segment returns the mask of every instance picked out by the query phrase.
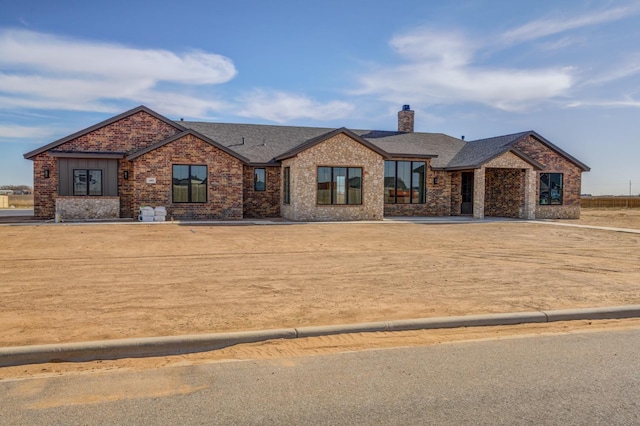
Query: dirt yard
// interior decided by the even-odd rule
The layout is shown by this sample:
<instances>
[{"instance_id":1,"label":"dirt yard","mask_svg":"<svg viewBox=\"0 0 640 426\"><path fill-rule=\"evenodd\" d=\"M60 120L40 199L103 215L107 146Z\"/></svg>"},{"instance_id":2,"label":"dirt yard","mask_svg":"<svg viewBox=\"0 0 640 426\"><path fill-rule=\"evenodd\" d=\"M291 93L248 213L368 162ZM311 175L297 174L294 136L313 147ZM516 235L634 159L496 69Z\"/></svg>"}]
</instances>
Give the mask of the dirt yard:
<instances>
[{"instance_id":1,"label":"dirt yard","mask_svg":"<svg viewBox=\"0 0 640 426\"><path fill-rule=\"evenodd\" d=\"M610 208L596 209L591 208L587 209L582 209L580 220L565 220L560 222L591 225L637 229L640 229L640 209L622 209Z\"/></svg>"},{"instance_id":2,"label":"dirt yard","mask_svg":"<svg viewBox=\"0 0 640 426\"><path fill-rule=\"evenodd\" d=\"M0 346L201 333L364 322L412 318L619 305L640 303L640 235L542 224L501 222L448 225L394 224L316 224L264 226L219 226L164 224L121 224L0 226ZM583 218L572 223L640 229L640 211L583 210ZM267 349L289 344L295 349L274 349L285 354L307 344L300 339L294 343L265 343L227 350L231 357L274 354ZM314 340L322 346L349 345L343 339L356 339L355 347L376 347L389 338L382 333ZM441 336L474 336L475 330L406 333L422 344L449 339ZM524 325L511 328L523 334L544 330L561 331L568 326ZM485 327L482 336L502 333ZM640 326L639 320L624 323Z\"/></svg>"}]
</instances>

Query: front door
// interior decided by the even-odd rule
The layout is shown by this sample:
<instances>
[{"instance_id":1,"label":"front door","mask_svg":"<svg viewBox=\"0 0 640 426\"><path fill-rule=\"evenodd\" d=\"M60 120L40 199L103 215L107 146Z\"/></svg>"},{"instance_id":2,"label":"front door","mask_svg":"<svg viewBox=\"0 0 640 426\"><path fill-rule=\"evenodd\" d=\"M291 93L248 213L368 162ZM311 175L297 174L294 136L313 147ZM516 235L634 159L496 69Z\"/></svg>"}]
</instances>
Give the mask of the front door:
<instances>
[{"instance_id":1,"label":"front door","mask_svg":"<svg viewBox=\"0 0 640 426\"><path fill-rule=\"evenodd\" d=\"M461 181L461 196L462 200L461 209L461 215L473 215L473 208L474 176L474 172L462 172Z\"/></svg>"}]
</instances>

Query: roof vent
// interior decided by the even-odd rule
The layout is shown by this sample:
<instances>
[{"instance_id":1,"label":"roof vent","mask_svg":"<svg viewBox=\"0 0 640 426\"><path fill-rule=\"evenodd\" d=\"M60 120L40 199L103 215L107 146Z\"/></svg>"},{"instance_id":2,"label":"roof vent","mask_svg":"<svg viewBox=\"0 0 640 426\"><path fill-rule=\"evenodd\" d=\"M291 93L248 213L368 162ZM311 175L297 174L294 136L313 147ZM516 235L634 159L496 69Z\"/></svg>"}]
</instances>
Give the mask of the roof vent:
<instances>
[{"instance_id":1,"label":"roof vent","mask_svg":"<svg viewBox=\"0 0 640 426\"><path fill-rule=\"evenodd\" d=\"M465 140L465 136L463 134L461 137L461 140L465 141L463 140Z\"/></svg>"},{"instance_id":2,"label":"roof vent","mask_svg":"<svg viewBox=\"0 0 640 426\"><path fill-rule=\"evenodd\" d=\"M403 104L402 110L405 111L409 111L410 109L410 105L406 104L404 106Z\"/></svg>"}]
</instances>

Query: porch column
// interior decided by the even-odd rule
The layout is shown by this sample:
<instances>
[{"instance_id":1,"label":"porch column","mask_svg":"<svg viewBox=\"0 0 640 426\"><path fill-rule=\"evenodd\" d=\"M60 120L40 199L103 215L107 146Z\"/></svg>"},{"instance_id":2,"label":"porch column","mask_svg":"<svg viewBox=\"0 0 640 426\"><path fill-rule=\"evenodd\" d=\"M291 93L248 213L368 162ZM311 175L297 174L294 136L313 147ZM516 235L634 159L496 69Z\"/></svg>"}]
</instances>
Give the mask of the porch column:
<instances>
[{"instance_id":1,"label":"porch column","mask_svg":"<svg viewBox=\"0 0 640 426\"><path fill-rule=\"evenodd\" d=\"M485 195L485 170L484 166L474 170L474 182L473 205L473 215L474 219L484 219Z\"/></svg>"},{"instance_id":2,"label":"porch column","mask_svg":"<svg viewBox=\"0 0 640 426\"><path fill-rule=\"evenodd\" d=\"M535 170L531 169L525 169L524 207L523 216L524 219L535 219L536 199L536 174Z\"/></svg>"}]
</instances>

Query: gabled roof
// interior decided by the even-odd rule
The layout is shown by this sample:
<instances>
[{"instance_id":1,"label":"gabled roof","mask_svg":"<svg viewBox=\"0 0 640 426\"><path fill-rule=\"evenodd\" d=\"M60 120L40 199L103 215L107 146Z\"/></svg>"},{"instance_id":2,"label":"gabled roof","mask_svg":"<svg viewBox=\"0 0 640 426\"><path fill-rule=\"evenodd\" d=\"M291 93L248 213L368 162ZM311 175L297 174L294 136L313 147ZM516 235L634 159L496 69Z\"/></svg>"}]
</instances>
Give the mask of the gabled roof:
<instances>
[{"instance_id":1,"label":"gabled roof","mask_svg":"<svg viewBox=\"0 0 640 426\"><path fill-rule=\"evenodd\" d=\"M439 133L403 132L370 130L338 129L314 127L303 127L268 125L177 121L172 121L144 106L139 106L88 128L51 143L24 155L28 159L95 130L142 111L176 128L180 133L141 150L130 154L127 158L131 160L189 134L193 135L233 156L246 164L266 166L277 165L280 160L293 156L335 135L343 133L386 158L431 158L431 164L434 169L453 170L478 168L487 162L507 152L511 152L539 169L544 167L520 150L515 145L524 138L531 136L547 147L568 160L585 172L591 169L535 132L529 131L468 142ZM77 156L83 153L74 152L73 155Z\"/></svg>"},{"instance_id":2,"label":"gabled roof","mask_svg":"<svg viewBox=\"0 0 640 426\"><path fill-rule=\"evenodd\" d=\"M226 147L216 142L192 129L187 129L164 140L155 143L131 154L127 156L127 160L132 160L161 147L171 143L188 135L192 135L217 148L241 161L246 164L250 163L249 159Z\"/></svg>"},{"instance_id":3,"label":"gabled roof","mask_svg":"<svg viewBox=\"0 0 640 426\"><path fill-rule=\"evenodd\" d=\"M175 122L159 114L143 105L142 105L125 112L82 130L46 145L23 155L25 159L30 159L41 153L49 150L65 143L69 141L85 135L89 133L116 122L122 119L143 111L164 122L174 127L179 130L185 130L184 128Z\"/></svg>"},{"instance_id":4,"label":"gabled roof","mask_svg":"<svg viewBox=\"0 0 640 426\"><path fill-rule=\"evenodd\" d=\"M383 149L390 154L392 158L432 158L432 167L444 167L466 143L461 140L441 133L399 132L385 131L353 130L360 136Z\"/></svg>"},{"instance_id":5,"label":"gabled roof","mask_svg":"<svg viewBox=\"0 0 640 426\"><path fill-rule=\"evenodd\" d=\"M298 146L274 158L278 161L293 157L299 153L329 139L339 134L344 134L358 142L382 156L384 158L390 158L389 154L382 149L359 136L355 133L343 127L326 133L313 138Z\"/></svg>"},{"instance_id":6,"label":"gabled roof","mask_svg":"<svg viewBox=\"0 0 640 426\"><path fill-rule=\"evenodd\" d=\"M531 136L552 150L561 155L584 171L588 171L591 169L550 142L534 131L526 131L518 133L473 141L467 143L444 168L450 170L468 168L476 168L504 153L509 151L514 153L524 160L540 169L544 168L543 166L515 147L516 143L525 138Z\"/></svg>"},{"instance_id":7,"label":"gabled roof","mask_svg":"<svg viewBox=\"0 0 640 426\"><path fill-rule=\"evenodd\" d=\"M313 127L302 127L270 125L197 122L179 121L182 126L193 129L204 135L250 159L252 164L275 164L281 156L312 140L340 129ZM399 157L434 158L434 164L440 164L444 165L464 146L465 142L443 134L421 133L409 133L385 131L344 129L359 137L362 141L369 142L371 149L374 146L386 153L386 157Z\"/></svg>"}]
</instances>

